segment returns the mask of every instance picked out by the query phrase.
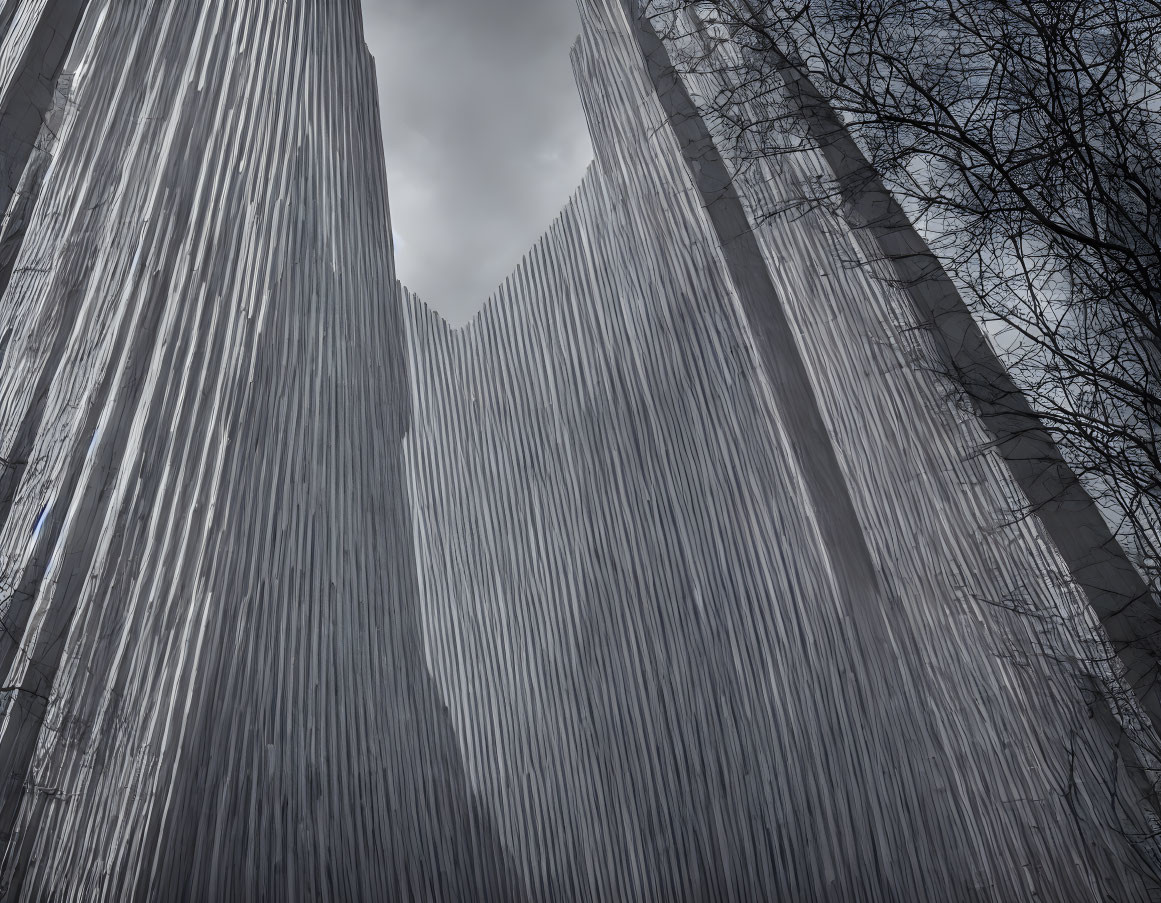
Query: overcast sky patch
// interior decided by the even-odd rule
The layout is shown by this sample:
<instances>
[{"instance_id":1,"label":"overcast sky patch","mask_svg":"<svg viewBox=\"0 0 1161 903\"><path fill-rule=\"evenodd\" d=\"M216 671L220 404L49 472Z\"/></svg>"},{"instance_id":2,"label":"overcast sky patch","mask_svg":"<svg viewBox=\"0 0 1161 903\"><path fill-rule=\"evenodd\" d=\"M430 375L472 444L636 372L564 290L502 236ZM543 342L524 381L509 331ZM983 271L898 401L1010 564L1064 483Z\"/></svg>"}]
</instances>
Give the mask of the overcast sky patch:
<instances>
[{"instance_id":1,"label":"overcast sky patch","mask_svg":"<svg viewBox=\"0 0 1161 903\"><path fill-rule=\"evenodd\" d=\"M569 50L580 29L574 0L364 0L367 42L377 62L398 277L454 323L466 322L545 230L580 181L592 153L569 61Z\"/></svg>"}]
</instances>

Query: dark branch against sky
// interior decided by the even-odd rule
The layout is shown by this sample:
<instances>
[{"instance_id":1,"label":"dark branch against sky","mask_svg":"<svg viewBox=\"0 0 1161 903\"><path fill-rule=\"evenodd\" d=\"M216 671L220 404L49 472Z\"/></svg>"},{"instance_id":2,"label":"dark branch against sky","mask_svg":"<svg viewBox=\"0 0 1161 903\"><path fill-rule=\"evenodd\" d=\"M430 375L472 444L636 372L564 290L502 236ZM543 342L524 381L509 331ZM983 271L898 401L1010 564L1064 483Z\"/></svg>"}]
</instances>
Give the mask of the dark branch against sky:
<instances>
[{"instance_id":1,"label":"dark branch against sky","mask_svg":"<svg viewBox=\"0 0 1161 903\"><path fill-rule=\"evenodd\" d=\"M570 67L569 50L580 29L574 0L364 0L367 42L377 61L399 278L455 324L468 319L550 223L579 182L592 153Z\"/></svg>"}]
</instances>

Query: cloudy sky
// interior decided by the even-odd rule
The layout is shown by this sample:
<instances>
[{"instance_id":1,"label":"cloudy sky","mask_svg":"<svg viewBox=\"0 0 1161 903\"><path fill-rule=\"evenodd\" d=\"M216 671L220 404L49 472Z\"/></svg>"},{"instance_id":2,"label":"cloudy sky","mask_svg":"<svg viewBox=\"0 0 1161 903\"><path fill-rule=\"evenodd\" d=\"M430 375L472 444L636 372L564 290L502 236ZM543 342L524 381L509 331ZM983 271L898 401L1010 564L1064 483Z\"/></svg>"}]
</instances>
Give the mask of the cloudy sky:
<instances>
[{"instance_id":1,"label":"cloudy sky","mask_svg":"<svg viewBox=\"0 0 1161 903\"><path fill-rule=\"evenodd\" d=\"M464 322L511 270L567 200L591 158L591 150L570 68L569 50L580 29L574 0L364 0L367 40L377 62L399 277L454 323Z\"/></svg>"}]
</instances>

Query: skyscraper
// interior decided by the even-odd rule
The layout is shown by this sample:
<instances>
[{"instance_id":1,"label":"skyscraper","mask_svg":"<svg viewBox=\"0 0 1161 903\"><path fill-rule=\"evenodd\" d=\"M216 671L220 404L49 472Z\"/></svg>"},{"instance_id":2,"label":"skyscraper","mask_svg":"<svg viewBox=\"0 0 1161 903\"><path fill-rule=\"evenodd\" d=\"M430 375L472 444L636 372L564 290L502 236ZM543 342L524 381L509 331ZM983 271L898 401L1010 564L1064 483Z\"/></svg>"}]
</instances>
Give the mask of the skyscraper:
<instances>
[{"instance_id":1,"label":"skyscraper","mask_svg":"<svg viewBox=\"0 0 1161 903\"><path fill-rule=\"evenodd\" d=\"M4 775L2 831L9 893L32 899L367 899L501 896L503 858L466 786L444 707L422 660L413 554L398 447L408 423L405 347L393 269L374 80L356 2L141 3L21 3L7 30L2 59L18 61L16 83L40 58L40 36L71 34L43 122L22 137L36 148L14 198L22 222L5 224L20 246L1 305L5 352L0 421L8 467L2 545L7 703L0 741Z\"/></svg>"}]
</instances>

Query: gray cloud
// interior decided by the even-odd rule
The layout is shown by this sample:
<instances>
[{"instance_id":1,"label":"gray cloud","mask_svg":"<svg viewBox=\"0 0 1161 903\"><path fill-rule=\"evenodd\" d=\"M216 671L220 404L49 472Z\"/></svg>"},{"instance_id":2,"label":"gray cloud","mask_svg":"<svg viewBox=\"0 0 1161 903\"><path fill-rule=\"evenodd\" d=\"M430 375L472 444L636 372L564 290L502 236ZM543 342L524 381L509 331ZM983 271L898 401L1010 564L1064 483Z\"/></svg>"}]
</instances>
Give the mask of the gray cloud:
<instances>
[{"instance_id":1,"label":"gray cloud","mask_svg":"<svg viewBox=\"0 0 1161 903\"><path fill-rule=\"evenodd\" d=\"M519 260L566 201L591 158L591 148L571 72L568 51L580 28L574 0L364 0L367 40L378 66L389 184L400 278L454 323L466 320Z\"/></svg>"}]
</instances>

